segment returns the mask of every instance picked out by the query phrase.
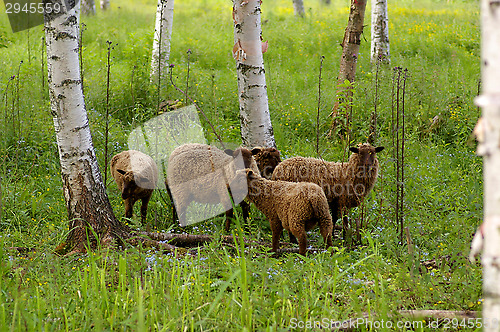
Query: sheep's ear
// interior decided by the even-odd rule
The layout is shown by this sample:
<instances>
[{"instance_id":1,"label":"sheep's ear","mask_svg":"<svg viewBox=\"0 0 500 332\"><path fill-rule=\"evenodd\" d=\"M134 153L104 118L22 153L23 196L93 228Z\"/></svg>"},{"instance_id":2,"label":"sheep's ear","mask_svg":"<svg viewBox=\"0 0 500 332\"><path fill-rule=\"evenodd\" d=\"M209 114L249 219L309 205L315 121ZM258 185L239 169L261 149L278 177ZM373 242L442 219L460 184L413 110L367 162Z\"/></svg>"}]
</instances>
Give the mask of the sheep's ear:
<instances>
[{"instance_id":1,"label":"sheep's ear","mask_svg":"<svg viewBox=\"0 0 500 332\"><path fill-rule=\"evenodd\" d=\"M246 170L247 174L247 177L250 178L254 178L255 176L254 172L252 171L254 170L248 169Z\"/></svg>"},{"instance_id":2,"label":"sheep's ear","mask_svg":"<svg viewBox=\"0 0 500 332\"><path fill-rule=\"evenodd\" d=\"M359 153L359 149L355 147L350 147L349 150L354 153Z\"/></svg>"},{"instance_id":3,"label":"sheep's ear","mask_svg":"<svg viewBox=\"0 0 500 332\"><path fill-rule=\"evenodd\" d=\"M230 149L225 149L224 152L228 155L233 156L234 151Z\"/></svg>"},{"instance_id":4,"label":"sheep's ear","mask_svg":"<svg viewBox=\"0 0 500 332\"><path fill-rule=\"evenodd\" d=\"M261 152L262 150L262 148L258 147L256 147L251 150L252 155L255 155Z\"/></svg>"},{"instance_id":5,"label":"sheep's ear","mask_svg":"<svg viewBox=\"0 0 500 332\"><path fill-rule=\"evenodd\" d=\"M125 173L127 172L121 169L117 169L117 172L123 175L127 174Z\"/></svg>"},{"instance_id":6,"label":"sheep's ear","mask_svg":"<svg viewBox=\"0 0 500 332\"><path fill-rule=\"evenodd\" d=\"M376 147L375 150L376 153L383 151L385 147L381 146L382 147Z\"/></svg>"}]
</instances>

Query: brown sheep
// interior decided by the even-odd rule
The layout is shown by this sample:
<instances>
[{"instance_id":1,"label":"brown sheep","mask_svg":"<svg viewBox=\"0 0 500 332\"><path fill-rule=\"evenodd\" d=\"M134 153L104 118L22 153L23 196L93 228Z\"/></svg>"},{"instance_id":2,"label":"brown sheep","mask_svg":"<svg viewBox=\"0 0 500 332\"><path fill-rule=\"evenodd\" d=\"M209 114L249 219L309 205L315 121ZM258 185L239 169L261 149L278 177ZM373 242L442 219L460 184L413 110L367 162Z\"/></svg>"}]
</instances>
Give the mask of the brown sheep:
<instances>
[{"instance_id":1,"label":"brown sheep","mask_svg":"<svg viewBox=\"0 0 500 332\"><path fill-rule=\"evenodd\" d=\"M133 150L128 150L115 155L111 160L111 173L118 187L122 194L122 198L125 202L125 218L131 218L133 213L133 207L136 201L142 199L141 214L141 221L144 226L146 221L147 209L149 201L154 190L158 179L158 171L157 166L153 159L147 155L139 151Z\"/></svg>"},{"instance_id":2,"label":"brown sheep","mask_svg":"<svg viewBox=\"0 0 500 332\"><path fill-rule=\"evenodd\" d=\"M281 162L280 153L276 148L271 147L271 148L256 147L251 150L254 157L260 172L263 177L267 179L271 179L273 172L277 165Z\"/></svg>"},{"instance_id":3,"label":"brown sheep","mask_svg":"<svg viewBox=\"0 0 500 332\"><path fill-rule=\"evenodd\" d=\"M367 143L350 148L351 154L349 161L344 163L328 162L318 159L313 158L295 157L287 159L278 165L273 173L272 180L279 180L297 182L312 182L321 186L328 200L334 224L336 223L340 213L344 213L349 209L360 205L368 193L370 192L374 185L378 174L379 164L376 154L384 149L384 147L374 147Z\"/></svg>"},{"instance_id":4,"label":"brown sheep","mask_svg":"<svg viewBox=\"0 0 500 332\"><path fill-rule=\"evenodd\" d=\"M238 169L251 168L258 173L259 171L251 152L245 148L239 148L233 151L227 148L224 152L213 146L195 143L189 143L178 147L170 154L167 172L167 186L175 203L177 215L182 225L186 223L186 209L192 201L202 203L216 204L221 203L227 212L225 230L229 231L232 214L232 206L230 198L227 193L231 183ZM236 197L232 196L233 200L242 201L244 197ZM248 209L243 208L244 219L248 214ZM246 202L241 202L242 208Z\"/></svg>"},{"instance_id":5,"label":"brown sheep","mask_svg":"<svg viewBox=\"0 0 500 332\"><path fill-rule=\"evenodd\" d=\"M248 187L248 198L269 220L272 231L272 251L276 252L279 245L279 239L284 229L288 230L298 239L299 247L299 253L305 256L307 245L306 232L318 225L322 236L327 248L332 246L332 239L333 225L331 216L329 212L327 199L322 189L316 184L303 182L299 183L280 181L273 181L266 179L249 169L237 171L238 176L235 180L237 184L232 187L237 188L245 188L241 182L245 180Z\"/></svg>"}]
</instances>

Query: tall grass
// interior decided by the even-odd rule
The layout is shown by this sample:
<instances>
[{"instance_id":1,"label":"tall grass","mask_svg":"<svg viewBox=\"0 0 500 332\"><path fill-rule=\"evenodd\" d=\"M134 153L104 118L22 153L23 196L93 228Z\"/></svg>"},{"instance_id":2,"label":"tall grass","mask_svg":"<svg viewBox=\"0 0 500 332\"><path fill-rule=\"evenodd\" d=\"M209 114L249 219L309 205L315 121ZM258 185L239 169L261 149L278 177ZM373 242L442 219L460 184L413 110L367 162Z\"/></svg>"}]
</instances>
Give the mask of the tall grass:
<instances>
[{"instance_id":1,"label":"tall grass","mask_svg":"<svg viewBox=\"0 0 500 332\"><path fill-rule=\"evenodd\" d=\"M145 248L128 248L122 251L99 250L85 256L57 257L52 252L68 231L67 214L62 194L58 157L49 108L47 85L42 83L42 28L36 27L28 32L10 33L6 15L0 15L0 158L1 194L0 239L0 330L287 330L299 322L335 321L357 316L361 311L394 319L397 309L481 309L481 268L467 262L466 256L472 235L482 216L482 160L475 156L470 133L480 113L472 102L478 91L479 69L479 9L476 1L402 1L389 4L391 65L379 68L378 143L388 148L379 155L381 174L376 186L364 204L366 225L362 246L347 250L337 238L331 251L303 257L291 254L275 260L267 254L268 247L244 248L240 242L229 248L217 241L184 254L165 254ZM263 39L269 41L269 51L264 55L270 108L277 144L284 158L296 155L316 156L316 125L320 56L325 56L322 71L320 117L320 152L326 160L341 160L344 143L336 135L328 139L340 50L348 13L348 2L335 2L328 6L319 1L306 1L306 18L294 18L291 1L279 0L262 3ZM156 2L120 0L112 4L112 10L84 18L83 51L85 97L98 158L103 166L104 156L107 40L113 43L110 78L110 155L127 148L127 136L135 126L157 116L157 98L186 103L185 96L165 81L159 89L148 81ZM176 1L171 57L174 81L182 86L186 83L188 55L190 68L189 93L206 113L224 141L240 142L232 30L231 2L226 0ZM415 250L411 256L405 243L399 243L393 213L394 182L391 122L391 90L394 65L409 69L406 102L407 121L404 220L409 229ZM366 140L375 98L375 66L369 63L369 42L362 42L354 91L351 145ZM168 198L163 191L155 192L148 217L156 229L221 235L223 222L220 217L184 229L172 224ZM269 224L256 209L252 209L249 238L270 241ZM124 216L124 208L115 184L109 181L108 193L117 216ZM313 245L321 242L317 230L307 235ZM33 247L35 252L19 253L11 247ZM216 140L204 120L206 138ZM350 218L360 218L360 208L350 212ZM369 41L369 26L365 27L365 37ZM137 228L137 221L123 219ZM435 265L421 265L435 258Z\"/></svg>"}]
</instances>

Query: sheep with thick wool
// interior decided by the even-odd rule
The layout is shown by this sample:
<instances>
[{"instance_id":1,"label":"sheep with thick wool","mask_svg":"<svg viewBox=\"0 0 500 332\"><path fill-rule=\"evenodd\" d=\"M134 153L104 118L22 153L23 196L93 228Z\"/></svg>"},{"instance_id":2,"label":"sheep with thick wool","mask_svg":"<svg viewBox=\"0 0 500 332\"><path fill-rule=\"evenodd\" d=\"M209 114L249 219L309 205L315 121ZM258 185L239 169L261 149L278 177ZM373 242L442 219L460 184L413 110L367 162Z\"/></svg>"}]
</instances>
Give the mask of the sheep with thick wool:
<instances>
[{"instance_id":1,"label":"sheep with thick wool","mask_svg":"<svg viewBox=\"0 0 500 332\"><path fill-rule=\"evenodd\" d=\"M379 171L379 164L376 154L382 151L385 147L375 147L366 142L350 149L352 153L347 162L329 162L314 158L295 157L287 159L280 163L273 172L272 180L279 180L297 182L312 182L318 184L324 191L328 201L334 224L336 223L340 213L344 213L349 209L360 205L364 199L373 188Z\"/></svg>"},{"instance_id":2,"label":"sheep with thick wool","mask_svg":"<svg viewBox=\"0 0 500 332\"><path fill-rule=\"evenodd\" d=\"M139 151L133 150L128 150L115 155L111 160L111 166L110 164L111 173L118 187L122 194L122 198L125 202L125 217L131 218L133 213L133 207L136 201L142 200L141 213L141 221L144 225L146 220L148 204L152 194L156 186L158 178L158 170L155 161L149 156Z\"/></svg>"},{"instance_id":3,"label":"sheep with thick wool","mask_svg":"<svg viewBox=\"0 0 500 332\"><path fill-rule=\"evenodd\" d=\"M239 181L235 187L247 185L248 189L248 198L269 220L272 232L272 251L276 252L279 245L279 239L284 228L291 233L298 239L299 247L299 253L305 256L307 245L306 232L318 225L322 236L327 248L332 246L332 239L333 225L331 216L329 210L327 199L322 189L316 184L303 182L299 183L282 181L274 181L263 178L251 169L237 171L238 175L235 181Z\"/></svg>"},{"instance_id":4,"label":"sheep with thick wool","mask_svg":"<svg viewBox=\"0 0 500 332\"><path fill-rule=\"evenodd\" d=\"M265 178L270 179L272 178L272 174L277 165L281 162L280 153L276 148L272 147L268 148L264 147L254 147L251 151L253 155L259 169L261 175Z\"/></svg>"},{"instance_id":5,"label":"sheep with thick wool","mask_svg":"<svg viewBox=\"0 0 500 332\"><path fill-rule=\"evenodd\" d=\"M232 203L228 191L238 169L250 168L259 173L256 163L251 151L243 147L233 150L227 149L223 151L213 146L195 143L190 143L179 146L171 153L168 163L166 184L175 203L177 215L182 224L185 217L186 209L192 201L213 204L221 203L226 211L226 219L225 230L229 231L232 214ZM232 192L233 201L242 201L244 197L238 197ZM244 218L248 213L248 209L244 209Z\"/></svg>"}]
</instances>

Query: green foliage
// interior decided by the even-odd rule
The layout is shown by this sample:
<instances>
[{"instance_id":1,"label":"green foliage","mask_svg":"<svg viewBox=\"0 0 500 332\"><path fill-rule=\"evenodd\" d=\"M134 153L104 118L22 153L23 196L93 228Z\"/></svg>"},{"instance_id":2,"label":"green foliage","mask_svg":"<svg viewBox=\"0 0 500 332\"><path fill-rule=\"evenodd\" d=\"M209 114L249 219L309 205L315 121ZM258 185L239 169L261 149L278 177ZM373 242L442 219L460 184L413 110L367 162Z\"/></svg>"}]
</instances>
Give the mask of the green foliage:
<instances>
[{"instance_id":1,"label":"green foliage","mask_svg":"<svg viewBox=\"0 0 500 332\"><path fill-rule=\"evenodd\" d=\"M364 218L363 245L348 250L337 237L334 249L303 258L294 254L272 259L264 247L243 248L240 242L228 248L217 241L184 255L165 254L144 248L127 248L122 251L99 251L79 257L58 257L51 254L68 232L67 214L61 189L58 154L48 100L46 66L42 68L42 27L14 34L9 31L7 15L0 15L0 179L0 327L13 330L289 330L295 322L340 321L366 312L381 319L396 319L398 309L481 310L481 268L466 261L471 238L482 217L482 160L475 156L470 134L480 113L472 102L478 91L479 69L479 10L477 1L404 1L389 4L391 65L378 68L370 63L369 42L362 41L352 99L349 103L351 144L366 141L375 98L375 78L378 74L378 143L387 148L378 155L381 167L379 180L361 208L349 212L351 220ZM269 41L269 50L264 56L270 109L277 145L284 158L296 155L315 156L319 60L324 55L320 112L320 151L323 158L334 161L347 159L346 144L335 135L326 136L332 122L330 115L335 99L340 47L349 10L346 3L334 2L328 7L320 1L306 2L306 18L294 18L291 0L267 1L262 4L263 39ZM126 149L129 132L159 114L158 103L165 100L187 105L185 95L174 88L166 77L159 86L150 83L149 72L156 2L122 0L112 3L112 10L83 18L83 69L86 104L100 168L104 171L104 141L107 40L112 42L109 156ZM197 102L224 141L240 143L235 65L230 53L234 43L230 1L217 0L176 1L170 60L174 83L185 90L189 60L189 96ZM395 176L391 123L393 104L393 65L409 69L405 100L406 148L404 219L413 243L400 243L394 217ZM171 204L165 192L158 189L150 202L148 218L154 230L222 235L223 216L183 228L172 223ZM258 210L252 209L248 238L270 242L269 224ZM124 216L124 206L115 184L108 175L108 195L118 217ZM207 140L216 141L207 120L200 116ZM315 246L323 245L316 229L308 234L308 240ZM35 248L35 252L18 253L13 247ZM123 221L138 229L138 218ZM236 234L241 235L241 226L237 223Z\"/></svg>"}]
</instances>

